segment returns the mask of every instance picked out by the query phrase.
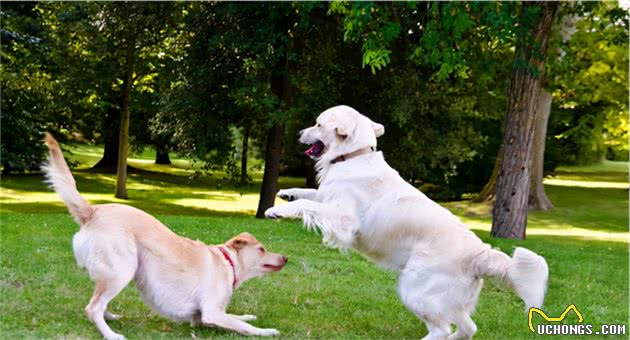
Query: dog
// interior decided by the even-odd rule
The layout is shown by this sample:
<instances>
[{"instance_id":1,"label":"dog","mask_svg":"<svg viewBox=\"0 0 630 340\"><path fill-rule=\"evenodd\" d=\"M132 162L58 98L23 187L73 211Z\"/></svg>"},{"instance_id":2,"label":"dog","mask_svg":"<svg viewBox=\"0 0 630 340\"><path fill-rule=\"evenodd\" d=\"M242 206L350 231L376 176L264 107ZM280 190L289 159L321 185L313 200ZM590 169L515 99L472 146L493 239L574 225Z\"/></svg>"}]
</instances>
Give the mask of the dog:
<instances>
[{"instance_id":1,"label":"dog","mask_svg":"<svg viewBox=\"0 0 630 340\"><path fill-rule=\"evenodd\" d=\"M315 160L320 189L288 189L279 191L277 196L290 202L267 209L265 215L269 218L301 218L307 227L319 229L326 244L343 249L353 249L379 265L399 272L398 293L404 305L426 324L429 333L425 339L471 339L477 328L471 317L477 302L484 276L493 276L508 281L528 307L541 307L546 293L548 274L548 266L544 258L524 248L516 248L511 258L504 253L485 244L454 215L401 178L398 173L387 164L382 153L376 150L377 138L384 134L384 127L348 106L335 106L321 113L316 120L316 125L300 131L300 143L311 145L304 153ZM456 325L456 332L452 333L451 324Z\"/></svg>"},{"instance_id":2,"label":"dog","mask_svg":"<svg viewBox=\"0 0 630 340\"><path fill-rule=\"evenodd\" d=\"M194 241L177 235L152 216L131 206L119 204L90 205L77 191L74 179L65 161L58 143L50 134L46 134L45 141L49 149L49 161L42 168L49 183L61 198L80 227L73 239L74 254L79 266L87 269L90 277L95 283L93 296L85 309L89 318L106 339L125 339L122 335L115 333L105 321L120 318L106 309L108 304L133 279L146 304L163 316L180 321L191 321L192 325L216 326L246 335L259 336L274 336L280 333L275 329L263 329L255 327L246 322L257 319L252 315L227 315L226 310L235 289L247 280L264 274L281 270L288 260L285 256L267 251L255 237L248 233L242 233L221 245L209 246L199 241Z\"/></svg>"}]
</instances>

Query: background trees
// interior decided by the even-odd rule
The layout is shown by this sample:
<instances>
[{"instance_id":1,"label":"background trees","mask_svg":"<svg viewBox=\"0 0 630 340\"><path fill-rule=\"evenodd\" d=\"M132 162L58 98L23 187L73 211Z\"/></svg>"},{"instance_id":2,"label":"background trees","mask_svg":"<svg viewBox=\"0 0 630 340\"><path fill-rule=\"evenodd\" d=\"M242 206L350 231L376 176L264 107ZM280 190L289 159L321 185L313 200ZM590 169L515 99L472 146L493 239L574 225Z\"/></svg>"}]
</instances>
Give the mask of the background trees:
<instances>
[{"instance_id":1,"label":"background trees","mask_svg":"<svg viewBox=\"0 0 630 340\"><path fill-rule=\"evenodd\" d=\"M545 68L545 60L550 32L558 4L553 2L527 2L520 8L516 45L516 51L508 94L508 102L502 146L501 161L496 182L496 199L493 210L493 221L491 234L496 237L524 239L527 222L527 212L531 177L532 149L534 142L535 122L539 113L539 105Z\"/></svg>"},{"instance_id":2,"label":"background trees","mask_svg":"<svg viewBox=\"0 0 630 340\"><path fill-rule=\"evenodd\" d=\"M3 47L1 51L2 62L0 70L0 85L2 89L1 103L2 119L1 129L2 141L0 150L3 174L33 170L41 159L43 151L41 143L38 143L40 130L50 128L47 115L39 115L38 111L44 110L47 105L47 114L54 112L52 97L54 84L50 79L49 73L42 69L41 50L41 20L33 10L33 3L20 3L8 8L4 8L2 12L3 27L1 35Z\"/></svg>"},{"instance_id":3,"label":"background trees","mask_svg":"<svg viewBox=\"0 0 630 340\"><path fill-rule=\"evenodd\" d=\"M435 199L446 200L474 197L488 183L480 198L495 198L496 206L505 207L513 192L523 193L531 207L543 207L544 197L540 190L542 178L560 164L590 163L605 159L628 159L627 87L628 14L614 3L562 4L550 32L547 58L534 45L532 58L539 64L529 69L520 54L534 31L539 5L510 2L336 3L165 3L155 4L75 3L9 3L3 7L2 54L2 168L5 173L35 170L45 154L38 141L42 130L55 130L65 137L103 144L105 153L96 167L109 171L125 172L125 124L128 120L128 141L132 148L152 147L159 150L156 161L167 162L168 151L174 151L195 160L205 170L224 170L227 179L248 186L250 158L262 158L264 169L259 213L273 204L278 174L306 177L305 185L315 186L314 175L295 134L326 108L339 104L351 105L388 128L378 146L404 178ZM515 69L540 80L551 97L547 134L538 135L534 156L533 182L517 190L501 181L508 177L502 157L513 152L500 147L513 136L537 137L511 123L505 124L506 113L515 112ZM527 112L532 112L535 99L532 95ZM525 166L530 166L525 153L521 152Z\"/></svg>"}]
</instances>

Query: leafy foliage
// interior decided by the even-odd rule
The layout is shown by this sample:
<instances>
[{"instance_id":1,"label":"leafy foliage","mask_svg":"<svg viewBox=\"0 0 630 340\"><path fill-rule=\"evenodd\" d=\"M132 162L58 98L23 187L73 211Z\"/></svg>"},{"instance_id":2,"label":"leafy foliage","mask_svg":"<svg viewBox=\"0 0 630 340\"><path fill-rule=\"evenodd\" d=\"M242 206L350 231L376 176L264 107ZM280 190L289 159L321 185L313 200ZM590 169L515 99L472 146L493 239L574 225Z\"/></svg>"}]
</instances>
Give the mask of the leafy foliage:
<instances>
[{"instance_id":1,"label":"leafy foliage","mask_svg":"<svg viewBox=\"0 0 630 340\"><path fill-rule=\"evenodd\" d=\"M148 145L165 147L199 161L205 169L222 169L236 177L244 130L249 129L250 149L257 158L264 149L269 127L279 122L286 127L281 170L290 175L305 176L309 167L295 133L309 125L317 114L332 105L349 104L386 126L386 135L379 140L379 146L405 178L416 185L434 185L434 197L451 198L479 190L489 176L499 147L510 68L527 64L514 64L514 42L525 37L528 19L537 13L523 13L519 2L434 2L412 3L343 2L249 3L161 3L143 4L58 2L52 3L9 4L3 8L2 93L2 162L5 172L34 169L43 157L38 134L45 129L78 134L99 144L118 129L109 125L120 112L126 25L123 21L128 13L137 13L137 57L131 106L131 143L138 149ZM628 151L627 92L627 13L613 3L563 4L564 16L576 18L574 27L556 27L548 60L547 83L555 95L547 151L548 170L560 163L586 163L603 157L624 159ZM563 40L567 32L573 33L570 39Z\"/></svg>"},{"instance_id":2,"label":"leafy foliage","mask_svg":"<svg viewBox=\"0 0 630 340\"><path fill-rule=\"evenodd\" d=\"M622 11L612 3L593 3L584 8L569 7L565 9L567 18L563 24L566 29L572 29L570 37L556 36L556 44L550 51L555 53L550 66L550 84L553 88L555 107L550 123L552 134L548 158L560 163L571 164L586 164L599 161L605 157L627 160L628 150L628 31L629 12ZM576 11L583 12L581 16L572 14Z\"/></svg>"},{"instance_id":3,"label":"leafy foliage","mask_svg":"<svg viewBox=\"0 0 630 340\"><path fill-rule=\"evenodd\" d=\"M2 11L3 29L1 30L3 46L1 50L2 63L0 67L1 106L2 116L1 132L2 138L0 149L2 168L3 173L20 172L37 168L44 158L45 148L41 142L43 130L54 128L53 122L60 122L59 108L56 104L55 97L59 87L52 78L51 71L46 62L41 21L32 10L34 3L12 3L4 6Z\"/></svg>"}]
</instances>

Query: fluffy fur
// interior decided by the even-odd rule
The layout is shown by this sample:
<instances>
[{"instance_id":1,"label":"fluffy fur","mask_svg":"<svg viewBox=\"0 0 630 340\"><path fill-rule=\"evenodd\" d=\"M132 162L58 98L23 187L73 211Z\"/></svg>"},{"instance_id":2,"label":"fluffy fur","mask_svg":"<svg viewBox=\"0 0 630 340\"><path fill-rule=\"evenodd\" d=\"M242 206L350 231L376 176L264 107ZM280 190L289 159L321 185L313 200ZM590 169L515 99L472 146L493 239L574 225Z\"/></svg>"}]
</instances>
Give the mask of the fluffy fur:
<instances>
[{"instance_id":1,"label":"fluffy fur","mask_svg":"<svg viewBox=\"0 0 630 340\"><path fill-rule=\"evenodd\" d=\"M222 245L210 246L177 235L149 214L127 205L115 204L91 205L80 195L57 142L51 135L47 133L45 141L50 151L49 161L43 168L48 181L61 198L80 227L73 239L74 254L79 266L87 269L90 277L95 283L94 293L86 309L87 315L106 339L125 339L122 335L114 333L104 319L118 319L118 316L107 311L107 305L131 280L135 281L145 303L162 315L175 320L188 320L194 325L216 326L235 331L244 335L271 336L280 334L277 330L256 328L245 321L256 320L252 315L233 315L225 313L234 289L244 281L267 273L280 270L287 261L285 256L269 252L250 234L242 233ZM227 260L222 251L226 253L232 263Z\"/></svg>"},{"instance_id":2,"label":"fluffy fur","mask_svg":"<svg viewBox=\"0 0 630 340\"><path fill-rule=\"evenodd\" d=\"M322 233L324 242L342 249L354 249L379 265L399 272L398 293L404 304L426 323L429 333L426 339L471 339L477 329L470 316L473 312L483 283L482 276L495 276L510 283L528 307L541 307L546 291L548 269L545 259L528 250L517 247L512 258L484 243L448 210L437 204L404 180L385 161L382 152L368 152L337 162L340 156L348 155L358 150L376 148L376 139L384 133L384 128L348 106L337 106L324 111L317 119L316 125L301 131L300 142L307 144L323 143L324 149L315 156L320 185L318 189L296 189L280 190L278 196L291 202L268 209L265 215L270 218L301 218L308 227L317 227ZM454 323L458 330L452 334L451 327Z\"/></svg>"}]
</instances>

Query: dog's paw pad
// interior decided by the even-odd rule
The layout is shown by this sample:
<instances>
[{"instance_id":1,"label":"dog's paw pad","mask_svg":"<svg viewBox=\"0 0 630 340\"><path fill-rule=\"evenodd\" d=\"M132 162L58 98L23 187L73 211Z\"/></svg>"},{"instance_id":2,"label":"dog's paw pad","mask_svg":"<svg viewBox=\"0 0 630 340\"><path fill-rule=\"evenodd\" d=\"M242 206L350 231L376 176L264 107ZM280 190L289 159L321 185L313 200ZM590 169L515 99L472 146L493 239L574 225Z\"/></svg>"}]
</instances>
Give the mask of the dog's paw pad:
<instances>
[{"instance_id":1,"label":"dog's paw pad","mask_svg":"<svg viewBox=\"0 0 630 340\"><path fill-rule=\"evenodd\" d=\"M278 192L276 196L286 201L291 201L295 200L295 197L292 195L288 193L283 190L282 190Z\"/></svg>"}]
</instances>

